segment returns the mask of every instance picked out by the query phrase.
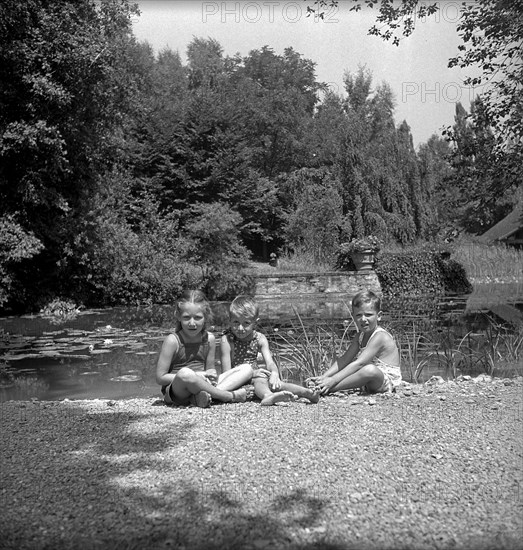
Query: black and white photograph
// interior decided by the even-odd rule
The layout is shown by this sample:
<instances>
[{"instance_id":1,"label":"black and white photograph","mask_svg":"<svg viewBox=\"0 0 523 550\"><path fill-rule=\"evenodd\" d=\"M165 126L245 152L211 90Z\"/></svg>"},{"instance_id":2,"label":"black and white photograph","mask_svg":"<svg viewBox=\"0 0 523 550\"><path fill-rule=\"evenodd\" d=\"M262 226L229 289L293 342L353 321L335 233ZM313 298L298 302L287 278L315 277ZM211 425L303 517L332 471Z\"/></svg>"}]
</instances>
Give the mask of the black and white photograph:
<instances>
[{"instance_id":1,"label":"black and white photograph","mask_svg":"<svg viewBox=\"0 0 523 550\"><path fill-rule=\"evenodd\" d=\"M518 0L297 0L293 1L91 0L1 0L0 17L0 550L523 550L523 4Z\"/></svg>"}]
</instances>

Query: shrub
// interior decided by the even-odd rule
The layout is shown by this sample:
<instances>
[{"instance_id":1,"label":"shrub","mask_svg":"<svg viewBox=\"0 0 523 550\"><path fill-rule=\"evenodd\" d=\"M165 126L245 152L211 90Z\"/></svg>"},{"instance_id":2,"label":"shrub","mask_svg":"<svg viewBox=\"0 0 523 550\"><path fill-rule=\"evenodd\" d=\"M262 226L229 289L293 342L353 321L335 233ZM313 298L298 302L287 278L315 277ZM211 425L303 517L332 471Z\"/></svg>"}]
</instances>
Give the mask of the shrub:
<instances>
[{"instance_id":1,"label":"shrub","mask_svg":"<svg viewBox=\"0 0 523 550\"><path fill-rule=\"evenodd\" d=\"M440 294L447 292L465 293L471 291L471 286L466 277L464 268L456 261L442 258L441 252L419 248L411 251L395 252L396 253L384 252L376 258L375 268L383 293L388 296L409 295Z\"/></svg>"},{"instance_id":2,"label":"shrub","mask_svg":"<svg viewBox=\"0 0 523 550\"><path fill-rule=\"evenodd\" d=\"M39 253L43 248L43 244L30 232L25 231L22 226L17 223L13 216L6 216L0 219L0 309L12 298L13 288L17 280L17 276L16 272L18 268L22 268L23 261L31 258Z\"/></svg>"},{"instance_id":3,"label":"shrub","mask_svg":"<svg viewBox=\"0 0 523 550\"><path fill-rule=\"evenodd\" d=\"M171 303L185 286L193 286L192 281L198 280L197 274L180 256L172 251L173 244L160 239L157 232L134 233L125 223L109 222L100 225L89 250L84 253L83 260L88 272L86 277L88 300L99 305L137 304L144 303Z\"/></svg>"},{"instance_id":4,"label":"shrub","mask_svg":"<svg viewBox=\"0 0 523 550\"><path fill-rule=\"evenodd\" d=\"M251 292L254 282L244 271L248 264L249 252L240 242L240 226L242 222L241 216L224 203L196 204L192 209L193 215L184 229L188 239L189 245L186 258L194 265L198 267L201 273L201 281L199 285L210 300L228 300L240 293Z\"/></svg>"}]
</instances>

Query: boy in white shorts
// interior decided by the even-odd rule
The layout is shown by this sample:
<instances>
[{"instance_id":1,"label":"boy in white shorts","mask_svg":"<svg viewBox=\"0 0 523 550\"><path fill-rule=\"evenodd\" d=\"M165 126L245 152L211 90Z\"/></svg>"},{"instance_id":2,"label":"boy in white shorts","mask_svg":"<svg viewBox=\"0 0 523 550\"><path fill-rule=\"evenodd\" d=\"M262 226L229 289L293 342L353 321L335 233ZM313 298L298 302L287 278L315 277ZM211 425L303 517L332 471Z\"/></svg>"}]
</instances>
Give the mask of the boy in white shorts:
<instances>
[{"instance_id":1,"label":"boy in white shorts","mask_svg":"<svg viewBox=\"0 0 523 550\"><path fill-rule=\"evenodd\" d=\"M342 390L357 388L363 388L370 393L381 393L392 392L401 382L400 360L399 351L393 338L390 333L377 324L381 319L381 302L379 297L371 291L362 291L355 295L352 301L352 312L359 332L358 337L353 339L346 352L340 357L335 359L331 367L321 376L309 378L306 382L316 387L322 395Z\"/></svg>"}]
</instances>

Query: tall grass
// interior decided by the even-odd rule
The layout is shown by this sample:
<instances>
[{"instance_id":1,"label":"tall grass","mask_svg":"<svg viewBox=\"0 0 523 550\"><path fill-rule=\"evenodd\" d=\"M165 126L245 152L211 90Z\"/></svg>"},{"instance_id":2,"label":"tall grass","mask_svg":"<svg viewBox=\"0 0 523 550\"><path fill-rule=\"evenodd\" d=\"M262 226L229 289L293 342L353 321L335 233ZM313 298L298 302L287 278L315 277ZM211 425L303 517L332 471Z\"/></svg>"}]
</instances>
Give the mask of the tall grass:
<instances>
[{"instance_id":1,"label":"tall grass","mask_svg":"<svg viewBox=\"0 0 523 550\"><path fill-rule=\"evenodd\" d=\"M292 322L290 329L275 329L271 335L271 349L284 377L300 382L311 376L318 376L327 370L336 356L344 352L350 343L350 335L356 331L354 322L346 320L339 326L332 326L328 328L316 323L311 326L305 324L298 312L294 309L296 321Z\"/></svg>"},{"instance_id":2,"label":"tall grass","mask_svg":"<svg viewBox=\"0 0 523 550\"><path fill-rule=\"evenodd\" d=\"M518 330L513 330L496 323L491 319L487 331L483 333L469 332L460 338L451 330L442 331L435 327L427 334L418 332L414 324L412 330L396 334L404 380L412 382L423 382L433 374L437 374L447 379L454 379L461 375L471 375L486 374L493 376L504 376L523 375L523 326ZM302 383L306 378L324 373L331 365L335 357L340 355L348 348L351 338L356 335L356 327L353 320L344 320L343 325L326 328L320 324L306 325L296 311L296 321L287 329L275 329L270 336L271 349L284 377Z\"/></svg>"},{"instance_id":3,"label":"tall grass","mask_svg":"<svg viewBox=\"0 0 523 550\"><path fill-rule=\"evenodd\" d=\"M401 336L396 338L398 346L403 369L407 371L409 380L418 381L422 375L424 369L428 366L434 350L435 344L429 340L426 336L418 331L415 322L412 326L412 331L404 332Z\"/></svg>"},{"instance_id":4,"label":"tall grass","mask_svg":"<svg viewBox=\"0 0 523 550\"><path fill-rule=\"evenodd\" d=\"M258 274L270 274L275 272L286 273L323 273L333 271L334 259L329 257L319 257L311 252L306 250L297 250L293 252L284 252L278 258L278 262L277 267L273 267L265 263L259 263L253 264L251 270L253 270Z\"/></svg>"},{"instance_id":5,"label":"tall grass","mask_svg":"<svg viewBox=\"0 0 523 550\"><path fill-rule=\"evenodd\" d=\"M463 239L455 243L453 248L452 258L461 263L466 270L468 277L474 282L520 282L523 264L523 249L519 249L501 244L489 245Z\"/></svg>"},{"instance_id":6,"label":"tall grass","mask_svg":"<svg viewBox=\"0 0 523 550\"><path fill-rule=\"evenodd\" d=\"M405 333L398 339L402 361L402 368L413 382L419 382L428 375L436 373L448 379L453 379L461 375L471 375L486 374L492 376L506 376L523 375L523 326L515 330L499 324L489 317L489 323L485 332L479 333L470 332L459 338L452 330L442 331L435 329L424 339L414 332L412 337Z\"/></svg>"}]
</instances>

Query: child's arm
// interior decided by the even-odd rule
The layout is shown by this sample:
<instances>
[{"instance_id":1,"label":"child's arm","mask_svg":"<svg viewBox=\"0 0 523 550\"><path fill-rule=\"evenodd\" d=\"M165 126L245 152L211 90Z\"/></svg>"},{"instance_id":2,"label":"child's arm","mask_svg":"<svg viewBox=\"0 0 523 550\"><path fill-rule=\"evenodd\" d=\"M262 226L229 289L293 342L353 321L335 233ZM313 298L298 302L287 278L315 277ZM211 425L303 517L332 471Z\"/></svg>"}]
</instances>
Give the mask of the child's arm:
<instances>
[{"instance_id":1,"label":"child's arm","mask_svg":"<svg viewBox=\"0 0 523 550\"><path fill-rule=\"evenodd\" d=\"M337 357L333 362L330 368L323 374L319 376L313 377L308 378L307 381L311 381L318 385L326 379L331 377L337 373L342 369L348 365L356 356L359 350L359 346L358 337L356 336L350 343L349 347L341 357Z\"/></svg>"},{"instance_id":2,"label":"child's arm","mask_svg":"<svg viewBox=\"0 0 523 550\"><path fill-rule=\"evenodd\" d=\"M209 346L205 364L205 377L211 381L216 382L218 378L215 363L216 341L214 334L208 333L208 342Z\"/></svg>"},{"instance_id":3,"label":"child's arm","mask_svg":"<svg viewBox=\"0 0 523 550\"><path fill-rule=\"evenodd\" d=\"M171 384L175 377L175 374L169 372L170 367L173 356L177 351L179 346L177 337L173 334L169 334L165 339L162 345L156 368L156 381L158 384L163 386Z\"/></svg>"},{"instance_id":4,"label":"child's arm","mask_svg":"<svg viewBox=\"0 0 523 550\"><path fill-rule=\"evenodd\" d=\"M265 335L258 333L258 341L261 353L263 357L265 364L267 370L270 371L269 386L271 390L276 391L281 389L281 381L278 368L274 361L270 350L268 341Z\"/></svg>"},{"instance_id":5,"label":"child's arm","mask_svg":"<svg viewBox=\"0 0 523 550\"><path fill-rule=\"evenodd\" d=\"M222 373L229 371L232 367L232 350L231 345L228 338L226 334L221 337L220 344L220 349L221 369Z\"/></svg>"},{"instance_id":6,"label":"child's arm","mask_svg":"<svg viewBox=\"0 0 523 550\"><path fill-rule=\"evenodd\" d=\"M330 377L341 371L343 369L349 364L350 364L357 355L359 351L359 346L358 335L351 341L349 347L341 357L336 358L330 368L324 373L323 377Z\"/></svg>"},{"instance_id":7,"label":"child's arm","mask_svg":"<svg viewBox=\"0 0 523 550\"><path fill-rule=\"evenodd\" d=\"M359 370L364 366L373 363L374 358L378 356L383 348L383 335L377 334L368 344L361 354L344 366L342 361L338 370L339 371L332 374L327 378L322 381L322 393L328 392L333 387L346 378ZM349 351L352 346L352 342L346 355L350 357ZM356 341L356 344L359 348L359 344Z\"/></svg>"}]
</instances>

